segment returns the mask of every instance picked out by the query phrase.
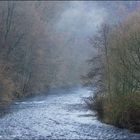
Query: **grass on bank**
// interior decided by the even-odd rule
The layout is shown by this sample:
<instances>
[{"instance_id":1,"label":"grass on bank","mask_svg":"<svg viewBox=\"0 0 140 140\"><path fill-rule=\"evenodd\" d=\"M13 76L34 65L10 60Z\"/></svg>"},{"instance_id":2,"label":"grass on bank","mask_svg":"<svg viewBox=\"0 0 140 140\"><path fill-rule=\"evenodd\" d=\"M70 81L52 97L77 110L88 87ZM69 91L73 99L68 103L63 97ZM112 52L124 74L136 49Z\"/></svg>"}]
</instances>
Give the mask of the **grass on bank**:
<instances>
[{"instance_id":1,"label":"grass on bank","mask_svg":"<svg viewBox=\"0 0 140 140\"><path fill-rule=\"evenodd\" d=\"M86 101L88 105L90 108L91 109L96 111L99 119L100 120L103 122L114 125L121 128L127 128L132 131L135 132L140 132L140 93L138 92L134 93L133 93L126 95L111 95L113 96L107 95L101 95L93 97L92 97L87 101Z\"/></svg>"}]
</instances>

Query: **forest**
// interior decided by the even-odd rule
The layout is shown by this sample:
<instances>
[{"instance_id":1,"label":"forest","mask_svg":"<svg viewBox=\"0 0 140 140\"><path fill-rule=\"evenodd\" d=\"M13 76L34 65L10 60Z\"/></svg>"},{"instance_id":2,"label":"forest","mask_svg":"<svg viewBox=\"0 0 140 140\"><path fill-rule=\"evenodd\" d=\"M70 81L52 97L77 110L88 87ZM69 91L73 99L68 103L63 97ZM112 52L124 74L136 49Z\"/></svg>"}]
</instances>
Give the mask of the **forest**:
<instances>
[{"instance_id":1,"label":"forest","mask_svg":"<svg viewBox=\"0 0 140 140\"><path fill-rule=\"evenodd\" d=\"M125 139L139 139L140 125L140 1L46 1L0 1L0 139Z\"/></svg>"},{"instance_id":2,"label":"forest","mask_svg":"<svg viewBox=\"0 0 140 140\"><path fill-rule=\"evenodd\" d=\"M1 26L0 30L1 54L0 65L1 73L0 71L1 79L0 81L1 85L1 104L3 102L7 103L16 98L19 98L34 94L39 94L39 91L47 90L50 87L64 86L77 84L80 80L79 79L80 75L84 74L86 70L82 65L88 53L89 52L85 52L85 58L82 58L82 55L77 57L78 51L84 51L83 47L79 48L75 48L77 52L71 49L78 43L77 38L66 32L62 32L61 35L58 27L57 31L54 26L58 26L60 25L55 25L57 20L57 16L60 16L65 7L64 8L65 2L54 2L56 3L49 2L45 3L41 2L4 2L0 2L0 16ZM69 68L73 67L72 72ZM79 73L80 69L84 69Z\"/></svg>"}]
</instances>

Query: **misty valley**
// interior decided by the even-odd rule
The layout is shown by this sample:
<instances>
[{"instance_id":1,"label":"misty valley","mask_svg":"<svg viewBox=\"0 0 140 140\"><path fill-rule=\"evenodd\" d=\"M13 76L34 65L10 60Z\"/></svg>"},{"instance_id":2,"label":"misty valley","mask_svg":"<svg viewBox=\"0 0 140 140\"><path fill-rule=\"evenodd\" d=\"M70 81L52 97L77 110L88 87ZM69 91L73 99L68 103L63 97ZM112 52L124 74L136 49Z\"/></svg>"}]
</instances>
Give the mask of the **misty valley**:
<instances>
[{"instance_id":1,"label":"misty valley","mask_svg":"<svg viewBox=\"0 0 140 140\"><path fill-rule=\"evenodd\" d=\"M111 139L140 140L140 1L0 1L0 140L29 140L34 139L38 140L59 139L92 139L100 140Z\"/></svg>"}]
</instances>

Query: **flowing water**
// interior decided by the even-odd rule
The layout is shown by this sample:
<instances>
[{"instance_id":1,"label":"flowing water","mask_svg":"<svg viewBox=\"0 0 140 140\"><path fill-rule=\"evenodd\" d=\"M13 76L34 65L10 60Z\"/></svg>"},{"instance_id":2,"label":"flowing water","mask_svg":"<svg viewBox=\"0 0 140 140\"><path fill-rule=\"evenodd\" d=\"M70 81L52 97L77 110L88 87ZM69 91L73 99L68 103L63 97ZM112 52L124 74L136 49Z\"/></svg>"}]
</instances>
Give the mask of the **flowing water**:
<instances>
[{"instance_id":1,"label":"flowing water","mask_svg":"<svg viewBox=\"0 0 140 140\"><path fill-rule=\"evenodd\" d=\"M94 112L89 111L84 102L84 99L88 97L91 93L89 89L80 87L76 87L78 88L52 90L48 96L43 95L22 101L15 102L10 109L10 113L6 115L0 119L0 139L39 139L140 139L140 134L130 133L128 130L124 129L117 128L113 126L102 123L98 121Z\"/></svg>"}]
</instances>

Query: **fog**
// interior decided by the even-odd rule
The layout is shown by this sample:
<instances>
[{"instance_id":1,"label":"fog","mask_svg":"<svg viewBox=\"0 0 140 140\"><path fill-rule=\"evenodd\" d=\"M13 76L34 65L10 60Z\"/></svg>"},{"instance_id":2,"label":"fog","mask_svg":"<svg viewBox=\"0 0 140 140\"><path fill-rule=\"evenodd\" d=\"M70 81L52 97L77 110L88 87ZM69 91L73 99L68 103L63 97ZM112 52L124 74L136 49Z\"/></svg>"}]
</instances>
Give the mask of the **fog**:
<instances>
[{"instance_id":1,"label":"fog","mask_svg":"<svg viewBox=\"0 0 140 140\"><path fill-rule=\"evenodd\" d=\"M119 8L126 5L129 3L117 2L107 2L85 1L49 1L19 2L13 1L15 2L2 1L0 7L0 31L1 55L0 66L3 71L0 73L5 80L6 76L8 78L6 80L11 81L11 90L18 90L19 94L25 88L28 92L28 93L44 90L49 87L71 86L76 85L82 83L81 76L86 74L89 68L87 61L89 59L96 53L89 41L89 38L93 38L93 37L96 32L105 21L111 22L117 20L121 18L121 16L117 16L117 18L113 18L119 13L123 13L117 9L127 9L125 8ZM8 89L6 84L4 89ZM130 9L133 9L132 5ZM4 70L5 75L3 73ZM2 83L4 82L2 79Z\"/></svg>"},{"instance_id":2,"label":"fog","mask_svg":"<svg viewBox=\"0 0 140 140\"><path fill-rule=\"evenodd\" d=\"M0 1L0 140L9 139L101 139L119 139L126 138L138 139L140 135L136 135L120 128L126 128L134 132L140 131L139 123L140 113L140 70L140 51L139 47L140 41L140 2L112 1Z\"/></svg>"},{"instance_id":3,"label":"fog","mask_svg":"<svg viewBox=\"0 0 140 140\"><path fill-rule=\"evenodd\" d=\"M59 57L59 62L57 63L59 67L57 71L57 80L53 81L53 83L56 82L56 85L61 84L79 84L81 75L84 75L88 69L87 63L86 61L89 57L94 52L90 44L89 43L89 37L93 36L95 32L104 21L107 16L107 14L106 9L100 6L95 2L78 1L71 1L69 2L57 2L59 3L56 7L56 9L59 4L61 5L63 10L57 11L58 16L52 21L56 21L53 23L51 23L51 27L53 31L53 36L52 38L57 35L57 41L55 40L57 42L56 49L60 50L55 52L58 59Z\"/></svg>"},{"instance_id":4,"label":"fog","mask_svg":"<svg viewBox=\"0 0 140 140\"><path fill-rule=\"evenodd\" d=\"M88 2L80 1L82 2L73 1L69 3L68 3L64 10L60 16L60 19L58 19L58 23L57 23L54 25L57 31L60 32L68 32L73 36L82 37L86 37L93 34L94 32L97 28L104 20L104 19L107 15L106 11L104 8L100 7L94 2Z\"/></svg>"}]
</instances>

